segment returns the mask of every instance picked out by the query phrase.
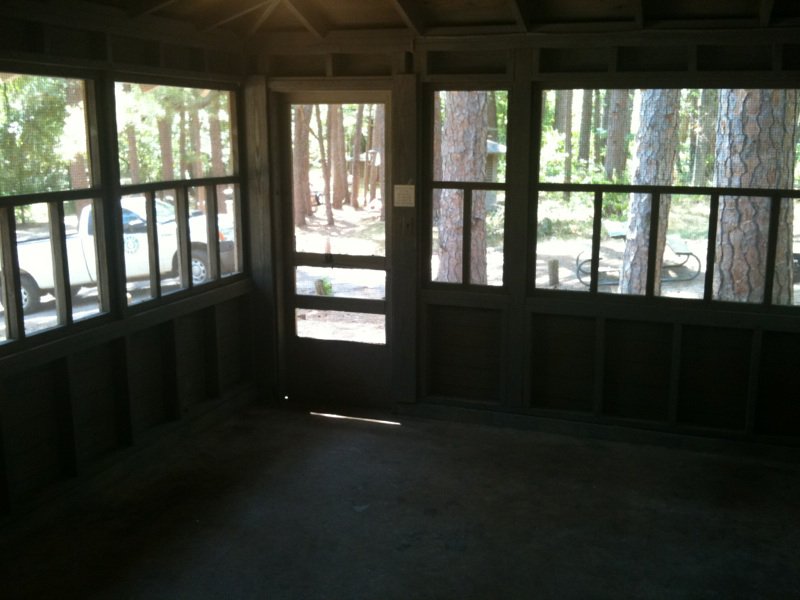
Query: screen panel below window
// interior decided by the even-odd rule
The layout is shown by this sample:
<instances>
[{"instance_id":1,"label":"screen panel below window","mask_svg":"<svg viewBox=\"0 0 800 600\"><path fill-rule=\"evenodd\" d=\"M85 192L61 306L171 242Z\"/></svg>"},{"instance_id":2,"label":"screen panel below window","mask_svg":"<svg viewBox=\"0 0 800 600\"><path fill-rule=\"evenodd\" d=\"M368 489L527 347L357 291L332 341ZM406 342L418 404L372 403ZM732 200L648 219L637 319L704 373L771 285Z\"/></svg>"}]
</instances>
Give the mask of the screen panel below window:
<instances>
[{"instance_id":1,"label":"screen panel below window","mask_svg":"<svg viewBox=\"0 0 800 600\"><path fill-rule=\"evenodd\" d=\"M591 259L594 212L594 193L578 192L565 193L559 192L541 192L538 198L538 212L536 258L536 289L554 289L574 291L588 291L591 283Z\"/></svg>"},{"instance_id":2,"label":"screen panel below window","mask_svg":"<svg viewBox=\"0 0 800 600\"><path fill-rule=\"evenodd\" d=\"M6 315L5 306L8 301L6 296L5 281L6 274L0 271L0 298L0 344L8 340L7 320ZM3 233L0 229L0 266L2 263L2 250L4 246L3 241Z\"/></svg>"},{"instance_id":3,"label":"screen panel below window","mask_svg":"<svg viewBox=\"0 0 800 600\"><path fill-rule=\"evenodd\" d=\"M661 198L659 217L661 224L659 233L662 237L659 247L661 254L661 263L657 268L655 288L655 295L678 298L702 299L704 295L710 209L710 198L706 196L674 195L665 196Z\"/></svg>"},{"instance_id":4,"label":"screen panel below window","mask_svg":"<svg viewBox=\"0 0 800 600\"><path fill-rule=\"evenodd\" d=\"M72 305L72 317L75 322L99 314L102 310L101 288L98 284L98 263L96 237L93 224L94 200L79 200L64 202L64 220L70 289Z\"/></svg>"},{"instance_id":5,"label":"screen panel below window","mask_svg":"<svg viewBox=\"0 0 800 600\"><path fill-rule=\"evenodd\" d=\"M148 234L147 205L146 198L142 195L122 196L121 203L123 243L127 293L127 301L130 306L153 298L155 291L151 286L150 244Z\"/></svg>"},{"instance_id":6,"label":"screen panel below window","mask_svg":"<svg viewBox=\"0 0 800 600\"><path fill-rule=\"evenodd\" d=\"M386 343L386 315L328 310L322 310L298 308L295 312L295 323L297 337L336 341L346 341L382 345Z\"/></svg>"},{"instance_id":7,"label":"screen panel below window","mask_svg":"<svg viewBox=\"0 0 800 600\"><path fill-rule=\"evenodd\" d=\"M220 276L225 277L233 275L242 271L241 258L241 245L238 233L239 213L240 207L239 186L233 184L217 185L217 219L220 257Z\"/></svg>"},{"instance_id":8,"label":"screen panel below window","mask_svg":"<svg viewBox=\"0 0 800 600\"><path fill-rule=\"evenodd\" d=\"M470 283L476 285L503 286L503 280L505 212L505 192L494 190L474 190L472 194L472 209L470 259Z\"/></svg>"},{"instance_id":9,"label":"screen panel below window","mask_svg":"<svg viewBox=\"0 0 800 600\"><path fill-rule=\"evenodd\" d=\"M598 292L605 293L627 295L644 295L646 291L650 232L650 222L652 198L650 194L623 194L607 193L603 195L602 210L604 217L602 221L598 275Z\"/></svg>"},{"instance_id":10,"label":"screen panel below window","mask_svg":"<svg viewBox=\"0 0 800 600\"><path fill-rule=\"evenodd\" d=\"M299 266L295 272L295 294L309 296L323 296L345 298L375 299L382 300L386 298L386 271L366 269L334 268Z\"/></svg>"},{"instance_id":11,"label":"screen panel below window","mask_svg":"<svg viewBox=\"0 0 800 600\"><path fill-rule=\"evenodd\" d=\"M761 197L730 196L721 196L719 204L712 298L721 301L757 304L763 302L766 282L767 250L771 199ZM780 296L773 298L773 303L780 304L788 303L791 287L786 285L786 300ZM787 255L786 269L791 269Z\"/></svg>"},{"instance_id":12,"label":"screen panel below window","mask_svg":"<svg viewBox=\"0 0 800 600\"><path fill-rule=\"evenodd\" d=\"M431 280L444 283L463 283L463 230L464 208L464 191L459 189L434 189L433 194L433 219L431 253Z\"/></svg>"},{"instance_id":13,"label":"screen panel below window","mask_svg":"<svg viewBox=\"0 0 800 600\"><path fill-rule=\"evenodd\" d=\"M783 198L782 202L779 227L772 299L773 304L789 306L800 306L800 199Z\"/></svg>"},{"instance_id":14,"label":"screen panel below window","mask_svg":"<svg viewBox=\"0 0 800 600\"><path fill-rule=\"evenodd\" d=\"M47 202L17 206L15 210L17 256L20 274L20 295L23 309L25 334L29 335L57 327L59 324L55 293L55 282L53 266L53 249L50 228L49 208Z\"/></svg>"}]
</instances>

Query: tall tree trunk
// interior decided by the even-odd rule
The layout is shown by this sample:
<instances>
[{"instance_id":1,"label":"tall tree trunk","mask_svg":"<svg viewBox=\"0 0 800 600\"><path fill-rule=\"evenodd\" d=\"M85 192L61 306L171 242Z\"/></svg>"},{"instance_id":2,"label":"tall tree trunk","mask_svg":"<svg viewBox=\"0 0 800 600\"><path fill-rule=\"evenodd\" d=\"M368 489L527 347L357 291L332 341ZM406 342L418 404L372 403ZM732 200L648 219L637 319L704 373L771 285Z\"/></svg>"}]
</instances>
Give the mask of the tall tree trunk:
<instances>
[{"instance_id":1,"label":"tall tree trunk","mask_svg":"<svg viewBox=\"0 0 800 600\"><path fill-rule=\"evenodd\" d=\"M374 153L372 145L372 139L374 127L374 109L376 105L371 104L368 106L367 117L367 131L366 135L367 147L368 145L365 165L364 180L363 184L364 188L364 204L366 205L370 202L369 193L370 183L373 171L373 157Z\"/></svg>"},{"instance_id":2,"label":"tall tree trunk","mask_svg":"<svg viewBox=\"0 0 800 600\"><path fill-rule=\"evenodd\" d=\"M680 89L646 89L642 94L639 131L637 137L638 147L637 152L638 164L634 177L634 185L668 185L672 183L679 141ZM633 193L629 203L628 229L619 288L622 294L644 294L646 289L648 253L650 239L651 199L650 194ZM665 243L670 203L670 195L660 196L654 289L657 296L660 290L661 266Z\"/></svg>"},{"instance_id":3,"label":"tall tree trunk","mask_svg":"<svg viewBox=\"0 0 800 600\"><path fill-rule=\"evenodd\" d=\"M223 176L225 173L225 166L223 158L222 145L222 134L219 113L221 108L220 97L220 93L216 92L212 92L209 107L209 129L211 160L211 172L212 176ZM221 202L220 207L221 211L225 209L225 204Z\"/></svg>"},{"instance_id":4,"label":"tall tree trunk","mask_svg":"<svg viewBox=\"0 0 800 600\"><path fill-rule=\"evenodd\" d=\"M715 184L724 187L747 187L773 189L790 189L793 184L795 130L797 121L797 90L724 89L719 91L718 122L717 126ZM722 196L720 200L713 289L715 299L740 302L762 302L765 290L767 242L768 238L770 203L764 199L742 196ZM775 284L773 290L773 304L790 304L792 300L792 204L784 199L779 219L778 245L775 266Z\"/></svg>"},{"instance_id":5,"label":"tall tree trunk","mask_svg":"<svg viewBox=\"0 0 800 600\"><path fill-rule=\"evenodd\" d=\"M164 181L176 180L174 169L174 160L172 144L172 120L173 116L171 112L167 112L164 116L160 117L157 122L159 137L159 142L161 158L161 176Z\"/></svg>"},{"instance_id":6,"label":"tall tree trunk","mask_svg":"<svg viewBox=\"0 0 800 600\"><path fill-rule=\"evenodd\" d=\"M568 90L556 90L554 118L554 129L563 134L566 130L566 126L567 112L571 113L572 93L572 89Z\"/></svg>"},{"instance_id":7,"label":"tall tree trunk","mask_svg":"<svg viewBox=\"0 0 800 600\"><path fill-rule=\"evenodd\" d=\"M442 181L442 156L441 152L442 122L442 100L441 95L446 92L438 92L434 94L433 133L433 181ZM439 223L440 211L440 202L442 193L441 189L437 188L433 190L432 207L432 221L435 226Z\"/></svg>"},{"instance_id":8,"label":"tall tree trunk","mask_svg":"<svg viewBox=\"0 0 800 600\"><path fill-rule=\"evenodd\" d=\"M371 199L375 199L376 195L376 188L380 190L381 204L381 220L385 220L386 209L385 202L385 162L386 158L385 153L385 105L379 103L376 107L375 124L373 131L373 147L376 151L376 163L375 175L370 192Z\"/></svg>"},{"instance_id":9,"label":"tall tree trunk","mask_svg":"<svg viewBox=\"0 0 800 600\"><path fill-rule=\"evenodd\" d=\"M179 127L179 139L180 167L180 174L179 178L185 178L190 175L189 171L188 160L187 135L186 134L187 129L186 124L186 112L183 108L180 112Z\"/></svg>"},{"instance_id":10,"label":"tall tree trunk","mask_svg":"<svg viewBox=\"0 0 800 600\"><path fill-rule=\"evenodd\" d=\"M129 172L132 184L136 184L141 182L140 169L135 127L131 124L129 124L125 127L127 146L127 151L129 168Z\"/></svg>"},{"instance_id":11,"label":"tall tree trunk","mask_svg":"<svg viewBox=\"0 0 800 600\"><path fill-rule=\"evenodd\" d=\"M360 157L363 151L362 142L362 132L364 104L359 103L357 109L355 127L352 142L352 187L351 204L356 210L360 209L359 200L360 171L361 165Z\"/></svg>"},{"instance_id":12,"label":"tall tree trunk","mask_svg":"<svg viewBox=\"0 0 800 600\"><path fill-rule=\"evenodd\" d=\"M316 116L317 136L319 147L321 165L323 170L324 188L324 200L326 211L327 226L335 226L332 208L330 182L331 184L330 164L326 152L326 129L323 125L321 117L321 105L317 104L314 111Z\"/></svg>"},{"instance_id":13,"label":"tall tree trunk","mask_svg":"<svg viewBox=\"0 0 800 600\"><path fill-rule=\"evenodd\" d=\"M587 165L590 157L590 149L592 122L592 90L584 89L583 91L580 129L578 159Z\"/></svg>"},{"instance_id":14,"label":"tall tree trunk","mask_svg":"<svg viewBox=\"0 0 800 600\"><path fill-rule=\"evenodd\" d=\"M486 133L488 126L488 103L487 92L451 92L446 93L441 144L442 174L443 180L460 181L480 181L486 179L487 152L486 147ZM440 199L439 240L439 269L436 280L447 282L461 282L463 221L468 216L463 214L462 194L460 190L444 190ZM485 207L481 210L482 198L476 193L471 217L472 235L470 247L472 265L470 275L471 283L486 284L486 246Z\"/></svg>"},{"instance_id":15,"label":"tall tree trunk","mask_svg":"<svg viewBox=\"0 0 800 600\"><path fill-rule=\"evenodd\" d=\"M631 112L629 108L630 101L629 90L614 89L607 92L610 96L605 163L605 171L607 179L612 180L618 179L620 175L624 173L627 159L627 135L630 131Z\"/></svg>"},{"instance_id":16,"label":"tall tree trunk","mask_svg":"<svg viewBox=\"0 0 800 600\"><path fill-rule=\"evenodd\" d=\"M347 175L346 147L342 109L341 104L329 105L329 129L331 133L329 143L332 173L333 203L334 208L341 209L344 203L350 204L350 198Z\"/></svg>"},{"instance_id":17,"label":"tall tree trunk","mask_svg":"<svg viewBox=\"0 0 800 600\"><path fill-rule=\"evenodd\" d=\"M310 187L309 170L310 162L309 139L312 107L308 105L296 105L293 107L294 119L293 154L292 158L293 170L293 205L294 223L296 227L304 226L309 212L310 202Z\"/></svg>"},{"instance_id":18,"label":"tall tree trunk","mask_svg":"<svg viewBox=\"0 0 800 600\"><path fill-rule=\"evenodd\" d=\"M192 110L189 123L190 127L190 132L191 154L190 165L191 173L193 178L201 178L205 176L202 159L200 114L198 110ZM197 190L197 209L206 214L206 186L199 186Z\"/></svg>"},{"instance_id":19,"label":"tall tree trunk","mask_svg":"<svg viewBox=\"0 0 800 600\"><path fill-rule=\"evenodd\" d=\"M604 118L605 111L600 111L606 106L604 97L601 90L594 90L594 113L593 117L594 129L594 134L593 155L595 164L600 165L604 164L603 153L603 142L605 138L605 129L607 121ZM600 132L601 128L603 131L602 135Z\"/></svg>"},{"instance_id":20,"label":"tall tree trunk","mask_svg":"<svg viewBox=\"0 0 800 600\"><path fill-rule=\"evenodd\" d=\"M564 143L565 157L564 178L565 182L570 183L572 174L573 149L572 136L572 90L568 90L566 96L566 110L564 116L564 133L565 139ZM563 194L564 201L569 203L570 197L570 192L566 190Z\"/></svg>"}]
</instances>

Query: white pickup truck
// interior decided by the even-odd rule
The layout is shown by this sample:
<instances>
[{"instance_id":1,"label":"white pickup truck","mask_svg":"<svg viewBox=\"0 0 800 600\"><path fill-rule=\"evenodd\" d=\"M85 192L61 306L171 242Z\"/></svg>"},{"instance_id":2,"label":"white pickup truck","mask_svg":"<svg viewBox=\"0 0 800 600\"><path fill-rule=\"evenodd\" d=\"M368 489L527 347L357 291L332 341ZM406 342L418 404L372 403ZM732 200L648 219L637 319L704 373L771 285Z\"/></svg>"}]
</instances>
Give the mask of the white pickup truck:
<instances>
[{"instance_id":1,"label":"white pickup truck","mask_svg":"<svg viewBox=\"0 0 800 600\"><path fill-rule=\"evenodd\" d=\"M42 296L52 292L54 287L52 251L50 237L19 230L17 250L20 272L22 305L25 312L37 310ZM127 197L122 199L122 219L126 281L145 280L150 277L150 270L145 201L144 197ZM97 266L93 211L91 205L81 210L76 231L68 232L66 238L70 284L74 295L81 287L93 287L97 285ZM174 205L166 201L155 199L160 276L178 276L177 229ZM189 219L189 235L191 243L191 271L193 286L208 282L210 275L208 255L206 217L201 213L193 213ZM235 255L234 228L222 214L218 220L220 259L220 271L228 274L234 270Z\"/></svg>"}]
</instances>

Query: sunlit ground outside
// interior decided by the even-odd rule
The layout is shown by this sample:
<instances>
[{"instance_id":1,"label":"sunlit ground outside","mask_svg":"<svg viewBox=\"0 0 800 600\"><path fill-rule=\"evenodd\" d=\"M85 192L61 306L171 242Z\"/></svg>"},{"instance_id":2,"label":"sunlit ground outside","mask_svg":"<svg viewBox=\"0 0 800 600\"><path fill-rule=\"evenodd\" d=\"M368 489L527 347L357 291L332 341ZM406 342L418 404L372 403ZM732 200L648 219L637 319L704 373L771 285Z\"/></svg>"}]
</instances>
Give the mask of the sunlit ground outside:
<instances>
[{"instance_id":1,"label":"sunlit ground outside","mask_svg":"<svg viewBox=\"0 0 800 600\"><path fill-rule=\"evenodd\" d=\"M324 340L345 341L375 344L386 344L386 337L385 316L380 314L359 313L340 311L332 311L309 309L296 309L295 314L296 333L298 337Z\"/></svg>"}]
</instances>

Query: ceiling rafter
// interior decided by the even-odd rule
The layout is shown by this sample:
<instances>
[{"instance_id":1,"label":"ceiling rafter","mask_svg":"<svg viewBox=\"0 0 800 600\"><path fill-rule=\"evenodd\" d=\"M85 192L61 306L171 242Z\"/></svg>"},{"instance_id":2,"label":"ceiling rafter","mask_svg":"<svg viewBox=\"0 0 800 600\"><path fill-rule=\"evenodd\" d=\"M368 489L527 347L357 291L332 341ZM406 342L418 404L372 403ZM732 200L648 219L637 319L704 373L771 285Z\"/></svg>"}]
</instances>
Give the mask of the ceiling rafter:
<instances>
[{"instance_id":1,"label":"ceiling rafter","mask_svg":"<svg viewBox=\"0 0 800 600\"><path fill-rule=\"evenodd\" d=\"M530 31L531 24L534 19L534 12L532 3L526 0L510 0L511 6L515 20L521 31L526 32Z\"/></svg>"},{"instance_id":2,"label":"ceiling rafter","mask_svg":"<svg viewBox=\"0 0 800 600\"><path fill-rule=\"evenodd\" d=\"M151 14L176 3L179 0L139 0L133 3L127 12L133 18L141 16Z\"/></svg>"},{"instance_id":3,"label":"ceiling rafter","mask_svg":"<svg viewBox=\"0 0 800 600\"><path fill-rule=\"evenodd\" d=\"M266 22L280 3L280 0L271 0L264 9L263 11L253 23L249 29L245 39L249 39L257 33Z\"/></svg>"},{"instance_id":4,"label":"ceiling rafter","mask_svg":"<svg viewBox=\"0 0 800 600\"><path fill-rule=\"evenodd\" d=\"M271 4L271 0L263 0L255 3L247 7L232 13L229 10L225 11L224 16L217 15L214 19L207 20L204 24L200 24L199 28L205 31L209 31L215 29L249 14Z\"/></svg>"},{"instance_id":5,"label":"ceiling rafter","mask_svg":"<svg viewBox=\"0 0 800 600\"><path fill-rule=\"evenodd\" d=\"M301 22L305 28L317 37L321 39L325 37L330 30L330 26L325 19L314 7L309 4L308 0L283 0L285 5Z\"/></svg>"},{"instance_id":6,"label":"ceiling rafter","mask_svg":"<svg viewBox=\"0 0 800 600\"><path fill-rule=\"evenodd\" d=\"M416 35L420 36L424 35L427 29L427 25L425 17L421 8L417 0L391 0L391 3L406 24Z\"/></svg>"},{"instance_id":7,"label":"ceiling rafter","mask_svg":"<svg viewBox=\"0 0 800 600\"><path fill-rule=\"evenodd\" d=\"M774 0L761 0L759 7L759 22L762 27L767 27L771 24L774 7Z\"/></svg>"}]
</instances>

